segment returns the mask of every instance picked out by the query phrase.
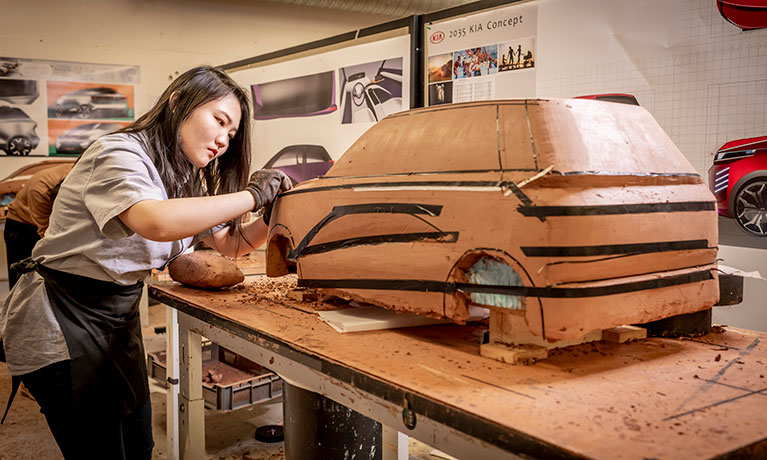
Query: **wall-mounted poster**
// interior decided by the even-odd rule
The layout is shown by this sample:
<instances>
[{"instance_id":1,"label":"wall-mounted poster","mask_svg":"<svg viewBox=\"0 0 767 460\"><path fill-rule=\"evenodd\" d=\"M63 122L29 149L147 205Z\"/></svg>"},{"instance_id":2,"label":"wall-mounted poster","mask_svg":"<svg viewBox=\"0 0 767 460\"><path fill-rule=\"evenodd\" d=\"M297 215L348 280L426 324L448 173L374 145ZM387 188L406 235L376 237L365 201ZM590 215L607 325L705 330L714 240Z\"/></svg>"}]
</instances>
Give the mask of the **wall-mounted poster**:
<instances>
[{"instance_id":1,"label":"wall-mounted poster","mask_svg":"<svg viewBox=\"0 0 767 460\"><path fill-rule=\"evenodd\" d=\"M135 119L135 88L139 81L139 68L135 66L111 65L0 57L0 156L77 156L99 136L126 125Z\"/></svg>"},{"instance_id":2,"label":"wall-mounted poster","mask_svg":"<svg viewBox=\"0 0 767 460\"><path fill-rule=\"evenodd\" d=\"M451 20L426 24L427 82L427 105L505 98L535 97L536 87L535 69L537 14L537 2L532 1Z\"/></svg>"},{"instance_id":3,"label":"wall-mounted poster","mask_svg":"<svg viewBox=\"0 0 767 460\"><path fill-rule=\"evenodd\" d=\"M254 103L253 166L259 168L278 168L285 172L295 184L324 175L333 164L360 135L378 120L390 114L409 108L409 36L403 35L258 67L232 72L232 77L243 87L251 88Z\"/></svg>"}]
</instances>

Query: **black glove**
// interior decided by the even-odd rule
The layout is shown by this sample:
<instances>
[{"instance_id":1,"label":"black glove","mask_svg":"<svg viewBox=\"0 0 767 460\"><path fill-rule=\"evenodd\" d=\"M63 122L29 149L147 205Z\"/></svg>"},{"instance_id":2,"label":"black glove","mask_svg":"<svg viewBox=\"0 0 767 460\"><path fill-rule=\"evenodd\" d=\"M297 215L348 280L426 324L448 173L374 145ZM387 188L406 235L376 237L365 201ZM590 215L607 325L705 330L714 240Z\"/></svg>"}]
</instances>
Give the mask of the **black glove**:
<instances>
[{"instance_id":1,"label":"black glove","mask_svg":"<svg viewBox=\"0 0 767 460\"><path fill-rule=\"evenodd\" d=\"M280 192L286 191L292 189L292 183L289 177L281 171L276 169L262 169L254 172L251 176L246 188L253 196L255 200L254 212L272 202Z\"/></svg>"}]
</instances>

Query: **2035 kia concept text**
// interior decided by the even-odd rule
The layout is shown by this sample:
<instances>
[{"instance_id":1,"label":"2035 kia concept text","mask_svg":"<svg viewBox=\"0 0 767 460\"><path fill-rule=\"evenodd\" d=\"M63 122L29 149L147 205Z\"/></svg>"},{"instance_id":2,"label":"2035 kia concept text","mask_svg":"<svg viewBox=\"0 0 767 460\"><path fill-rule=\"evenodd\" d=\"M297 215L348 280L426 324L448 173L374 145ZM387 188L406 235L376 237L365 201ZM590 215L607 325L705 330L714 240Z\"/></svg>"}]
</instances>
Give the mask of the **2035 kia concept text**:
<instances>
[{"instance_id":1,"label":"2035 kia concept text","mask_svg":"<svg viewBox=\"0 0 767 460\"><path fill-rule=\"evenodd\" d=\"M636 324L710 308L718 300L717 255L717 217L714 198L699 175L649 113L640 106L578 99L480 101L394 113L372 127L337 161L324 177L310 180L281 195L273 208L267 247L267 274L274 277L296 271L299 285L393 309L463 322L468 319L470 305L522 312L529 332L551 342L580 338L591 331L626 324Z\"/></svg>"}]
</instances>

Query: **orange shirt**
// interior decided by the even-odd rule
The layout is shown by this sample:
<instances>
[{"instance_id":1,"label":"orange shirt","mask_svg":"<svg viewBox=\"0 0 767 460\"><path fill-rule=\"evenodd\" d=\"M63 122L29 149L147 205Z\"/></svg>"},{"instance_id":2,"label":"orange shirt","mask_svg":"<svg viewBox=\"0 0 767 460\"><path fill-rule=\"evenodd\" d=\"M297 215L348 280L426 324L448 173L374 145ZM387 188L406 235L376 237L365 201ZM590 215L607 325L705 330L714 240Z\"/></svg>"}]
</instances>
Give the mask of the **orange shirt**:
<instances>
[{"instance_id":1,"label":"orange shirt","mask_svg":"<svg viewBox=\"0 0 767 460\"><path fill-rule=\"evenodd\" d=\"M8 206L7 218L13 219L17 221L36 226L41 238L48 227L52 206L52 191L66 176L72 168L74 164L64 164L62 165L48 168L33 175L17 194L15 198Z\"/></svg>"}]
</instances>

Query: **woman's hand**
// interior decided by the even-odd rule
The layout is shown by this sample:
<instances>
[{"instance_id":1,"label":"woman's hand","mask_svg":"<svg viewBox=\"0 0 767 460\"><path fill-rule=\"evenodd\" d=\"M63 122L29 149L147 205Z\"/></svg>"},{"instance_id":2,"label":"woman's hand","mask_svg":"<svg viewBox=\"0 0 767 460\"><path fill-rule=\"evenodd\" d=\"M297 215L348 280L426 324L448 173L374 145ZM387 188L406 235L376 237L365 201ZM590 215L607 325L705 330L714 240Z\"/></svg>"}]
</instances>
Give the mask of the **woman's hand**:
<instances>
[{"instance_id":1,"label":"woman's hand","mask_svg":"<svg viewBox=\"0 0 767 460\"><path fill-rule=\"evenodd\" d=\"M282 171L275 169L262 169L254 172L251 176L246 188L253 196L255 204L253 212L273 202L277 195L281 192L290 190L292 187L291 179Z\"/></svg>"}]
</instances>

